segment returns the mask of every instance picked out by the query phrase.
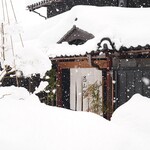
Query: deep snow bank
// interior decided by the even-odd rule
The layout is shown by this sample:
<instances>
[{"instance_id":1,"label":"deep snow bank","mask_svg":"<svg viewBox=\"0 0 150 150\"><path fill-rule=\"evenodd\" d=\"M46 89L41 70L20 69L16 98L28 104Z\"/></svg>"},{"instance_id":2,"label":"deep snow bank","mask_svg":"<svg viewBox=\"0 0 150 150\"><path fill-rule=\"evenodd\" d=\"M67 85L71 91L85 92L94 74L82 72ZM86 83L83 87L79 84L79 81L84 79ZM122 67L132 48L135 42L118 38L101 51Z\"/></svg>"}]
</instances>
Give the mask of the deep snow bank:
<instances>
[{"instance_id":1,"label":"deep snow bank","mask_svg":"<svg viewBox=\"0 0 150 150\"><path fill-rule=\"evenodd\" d=\"M130 126L124 126L118 125L117 120L122 122L121 117L123 113L118 114L124 109L128 110L132 107L137 107L141 102L142 108L141 110L146 109L148 113L149 109L147 105L148 100L138 95L137 94L136 98L141 98L142 102L134 100L126 104L118 109L114 114L113 120L114 121L110 122L99 116L91 113L83 112L76 112L60 108L52 107L40 103L38 99L35 95L30 95L24 88L8 87L0 88L0 98L1 96L0 105L0 149L5 150L71 150L101 150L99 149L108 150L132 150L134 149L139 150L143 149L148 150L150 149L150 145L148 142L150 135L144 132L146 131L149 132L149 127L147 124L147 120L143 119L141 125L146 128L140 132L143 133L143 136L136 134L130 130ZM141 117L135 115L135 116L130 119L130 113L127 114L125 121L129 122L135 126L137 125L133 122L137 119L136 123L141 121ZM142 117L143 114L138 113ZM138 131L138 127L135 131ZM146 117L150 114L149 112ZM135 110L137 108L132 108ZM134 114L134 111L131 113Z\"/></svg>"},{"instance_id":2,"label":"deep snow bank","mask_svg":"<svg viewBox=\"0 0 150 150\"><path fill-rule=\"evenodd\" d=\"M146 97L144 97L139 94L135 94L129 101L117 109L114 113L111 119L112 122L118 125L123 128L128 128L130 132L134 133L135 134L141 138L146 139L146 138L144 137L149 137L147 140L150 142L150 99Z\"/></svg>"}]
</instances>

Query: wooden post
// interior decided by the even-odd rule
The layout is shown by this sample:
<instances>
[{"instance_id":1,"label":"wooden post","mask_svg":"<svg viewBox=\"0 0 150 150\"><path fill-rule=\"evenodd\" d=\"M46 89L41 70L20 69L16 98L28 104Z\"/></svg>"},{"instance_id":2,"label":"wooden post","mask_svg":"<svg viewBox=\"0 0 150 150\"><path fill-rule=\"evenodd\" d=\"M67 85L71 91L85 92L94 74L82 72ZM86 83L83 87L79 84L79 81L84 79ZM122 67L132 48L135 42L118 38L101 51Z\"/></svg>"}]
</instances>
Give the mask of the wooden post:
<instances>
[{"instance_id":1,"label":"wooden post","mask_svg":"<svg viewBox=\"0 0 150 150\"><path fill-rule=\"evenodd\" d=\"M56 97L56 106L61 107L62 107L62 70L59 66L59 62L58 64L56 78L56 83L57 81L56 88L57 92Z\"/></svg>"},{"instance_id":2,"label":"wooden post","mask_svg":"<svg viewBox=\"0 0 150 150\"><path fill-rule=\"evenodd\" d=\"M2 22L1 26L2 40L2 57L4 61L5 59L5 41L4 28L4 24Z\"/></svg>"},{"instance_id":3,"label":"wooden post","mask_svg":"<svg viewBox=\"0 0 150 150\"><path fill-rule=\"evenodd\" d=\"M111 70L112 62L110 58L108 60L109 66L108 64L106 79L107 93L107 105L106 103L107 107L107 118L109 121L111 117L113 112L113 100L112 85L112 77Z\"/></svg>"},{"instance_id":4,"label":"wooden post","mask_svg":"<svg viewBox=\"0 0 150 150\"><path fill-rule=\"evenodd\" d=\"M75 80L75 111L77 111L77 84Z\"/></svg>"},{"instance_id":5,"label":"wooden post","mask_svg":"<svg viewBox=\"0 0 150 150\"><path fill-rule=\"evenodd\" d=\"M109 121L112 115L113 110L112 107L112 79L110 71L107 71L107 83L106 81L107 89L107 119L109 119Z\"/></svg>"}]
</instances>

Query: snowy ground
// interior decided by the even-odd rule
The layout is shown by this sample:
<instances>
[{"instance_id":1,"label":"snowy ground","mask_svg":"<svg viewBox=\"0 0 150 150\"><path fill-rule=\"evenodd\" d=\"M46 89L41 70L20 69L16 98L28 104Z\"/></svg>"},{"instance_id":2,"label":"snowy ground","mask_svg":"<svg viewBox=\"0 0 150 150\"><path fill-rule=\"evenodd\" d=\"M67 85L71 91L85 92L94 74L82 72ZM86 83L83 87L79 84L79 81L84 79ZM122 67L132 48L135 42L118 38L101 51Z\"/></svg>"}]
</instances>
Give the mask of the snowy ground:
<instances>
[{"instance_id":1,"label":"snowy ground","mask_svg":"<svg viewBox=\"0 0 150 150\"><path fill-rule=\"evenodd\" d=\"M98 115L86 112L76 112L59 108L47 106L47 105L40 103L38 98L34 95L28 93L26 89L22 88L12 87L5 87L0 89L0 145L0 149L5 150L72 150L101 150L99 149L106 150L149 150L150 148L150 99L140 96L142 95L137 94L132 97L131 100L116 110L110 122L99 116Z\"/></svg>"},{"instance_id":2,"label":"snowy ground","mask_svg":"<svg viewBox=\"0 0 150 150\"><path fill-rule=\"evenodd\" d=\"M131 100L119 108L115 111L110 122L99 116L91 113L83 112L76 112L60 108L52 107L40 103L39 99L33 94L28 93L27 89L14 87L0 87L0 149L3 150L101 150L99 149L106 150L150 150L150 99L143 97L138 94L134 95ZM150 17L150 9L140 9L104 8L79 6L74 8L70 11L49 19L40 25L29 29L29 25L24 31L25 47L23 48L18 47L18 45L14 45L16 62L16 69L24 71L24 75L28 76L33 73L41 73L42 76L48 68L49 70L51 66L47 56L83 54L87 51L96 50L97 44L103 37L110 37L115 43L118 48L123 45L126 46L133 46L149 44L150 34L150 22L148 18ZM60 45L56 42L70 29L75 25L93 34L95 38L86 43L84 46L71 46L66 43ZM19 31L17 26L13 31L10 25L7 31L10 35L18 35ZM13 57L11 61L8 53L6 63L13 65ZM11 50L9 42L7 51ZM77 21L74 20L78 17Z\"/></svg>"}]
</instances>

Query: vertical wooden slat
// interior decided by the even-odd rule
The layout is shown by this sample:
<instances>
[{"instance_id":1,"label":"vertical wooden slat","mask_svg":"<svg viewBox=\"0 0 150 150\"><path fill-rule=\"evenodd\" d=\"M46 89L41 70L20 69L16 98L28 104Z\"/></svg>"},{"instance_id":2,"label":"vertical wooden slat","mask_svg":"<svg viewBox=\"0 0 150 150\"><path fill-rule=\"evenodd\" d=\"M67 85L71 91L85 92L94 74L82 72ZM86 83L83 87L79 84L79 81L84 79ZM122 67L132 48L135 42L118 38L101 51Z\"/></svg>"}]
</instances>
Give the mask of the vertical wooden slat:
<instances>
[{"instance_id":1,"label":"vertical wooden slat","mask_svg":"<svg viewBox=\"0 0 150 150\"><path fill-rule=\"evenodd\" d=\"M142 93L142 71L140 70L136 70L135 73L134 77L135 75L135 93L143 94Z\"/></svg>"},{"instance_id":2,"label":"vertical wooden slat","mask_svg":"<svg viewBox=\"0 0 150 150\"><path fill-rule=\"evenodd\" d=\"M81 79L81 111L83 111L83 84Z\"/></svg>"},{"instance_id":3,"label":"vertical wooden slat","mask_svg":"<svg viewBox=\"0 0 150 150\"><path fill-rule=\"evenodd\" d=\"M127 80L126 76L126 72L121 70L122 71L118 71L118 82L117 86L118 84L117 90L118 88L118 107L126 102L127 97L126 94L127 90L126 92L126 84Z\"/></svg>"},{"instance_id":4,"label":"vertical wooden slat","mask_svg":"<svg viewBox=\"0 0 150 150\"><path fill-rule=\"evenodd\" d=\"M150 83L149 85L150 77L150 71L148 69L146 70L147 69L143 70L142 79L142 84L143 82L142 86L143 84L142 89L142 95L148 97L150 97Z\"/></svg>"},{"instance_id":5,"label":"vertical wooden slat","mask_svg":"<svg viewBox=\"0 0 150 150\"><path fill-rule=\"evenodd\" d=\"M61 107L62 107L62 70L59 66L57 68L56 79L57 84L56 89L57 87L56 101L56 106Z\"/></svg>"},{"instance_id":6,"label":"vertical wooden slat","mask_svg":"<svg viewBox=\"0 0 150 150\"><path fill-rule=\"evenodd\" d=\"M114 82L115 82L113 86L113 90L114 94L113 93L114 97L113 95L114 98L114 102L115 100L114 105L114 110L116 110L119 104L118 103L118 87L117 89L118 85L118 71L116 70L114 70L113 76L114 74L113 78Z\"/></svg>"},{"instance_id":7,"label":"vertical wooden slat","mask_svg":"<svg viewBox=\"0 0 150 150\"><path fill-rule=\"evenodd\" d=\"M107 84L106 82L107 86L107 119L110 119L112 115L112 111L113 113L112 108L112 79L110 71L108 71L107 74Z\"/></svg>"},{"instance_id":8,"label":"vertical wooden slat","mask_svg":"<svg viewBox=\"0 0 150 150\"><path fill-rule=\"evenodd\" d=\"M77 111L77 83L75 81L75 111Z\"/></svg>"},{"instance_id":9,"label":"vertical wooden slat","mask_svg":"<svg viewBox=\"0 0 150 150\"><path fill-rule=\"evenodd\" d=\"M62 69L62 86L61 84L62 90L62 103L64 108L70 109L70 69Z\"/></svg>"},{"instance_id":10,"label":"vertical wooden slat","mask_svg":"<svg viewBox=\"0 0 150 150\"><path fill-rule=\"evenodd\" d=\"M102 75L103 80L102 78L103 82L103 117L106 118L107 118L107 87L106 83L107 77L106 79L107 75L107 71L105 70L103 70Z\"/></svg>"},{"instance_id":11,"label":"vertical wooden slat","mask_svg":"<svg viewBox=\"0 0 150 150\"><path fill-rule=\"evenodd\" d=\"M135 90L134 77L134 70L125 71L127 72L127 88L126 92L127 90L126 94L127 92L127 97L125 102L127 102L135 93L134 88Z\"/></svg>"}]
</instances>

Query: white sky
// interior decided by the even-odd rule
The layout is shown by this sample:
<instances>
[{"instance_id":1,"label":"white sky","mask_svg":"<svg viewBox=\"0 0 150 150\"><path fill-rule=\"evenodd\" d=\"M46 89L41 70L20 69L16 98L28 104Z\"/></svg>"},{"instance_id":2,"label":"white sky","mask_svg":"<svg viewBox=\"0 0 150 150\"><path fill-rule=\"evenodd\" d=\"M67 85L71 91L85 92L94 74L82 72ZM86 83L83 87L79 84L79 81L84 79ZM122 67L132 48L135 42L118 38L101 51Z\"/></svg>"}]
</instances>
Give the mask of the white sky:
<instances>
[{"instance_id":1,"label":"white sky","mask_svg":"<svg viewBox=\"0 0 150 150\"><path fill-rule=\"evenodd\" d=\"M44 21L45 19L39 16L39 15L32 12L30 12L26 9L26 5L25 0L20 0L22 1L16 0L12 0L14 7L18 22L20 24L24 27L29 27L30 25L30 27L35 25L39 22ZM8 4L10 16L11 16L12 12L11 14L10 4L10 0L6 0ZM2 3L1 4L2 0L0 3L0 13L1 15L2 14ZM44 10L40 10L40 12L41 12L45 15L46 15L45 10L44 8ZM3 17L2 15L1 16L0 14L0 19L1 21Z\"/></svg>"}]
</instances>

